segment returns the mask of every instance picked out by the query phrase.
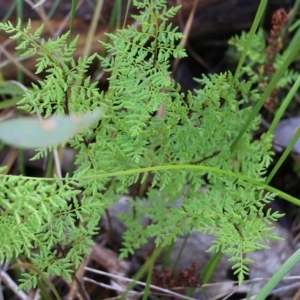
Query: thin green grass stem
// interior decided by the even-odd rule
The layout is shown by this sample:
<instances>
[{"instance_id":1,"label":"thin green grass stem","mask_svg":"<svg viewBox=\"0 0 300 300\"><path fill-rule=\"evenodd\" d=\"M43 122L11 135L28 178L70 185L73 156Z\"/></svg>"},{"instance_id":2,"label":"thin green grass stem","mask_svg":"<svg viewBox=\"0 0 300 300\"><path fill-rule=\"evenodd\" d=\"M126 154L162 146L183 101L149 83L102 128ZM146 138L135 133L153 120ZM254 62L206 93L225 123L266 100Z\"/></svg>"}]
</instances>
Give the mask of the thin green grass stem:
<instances>
[{"instance_id":1,"label":"thin green grass stem","mask_svg":"<svg viewBox=\"0 0 300 300\"><path fill-rule=\"evenodd\" d=\"M8 10L3 18L1 22L3 22L3 23L8 21L12 14L12 13L16 8L18 0L14 0L11 4Z\"/></svg>"},{"instance_id":2,"label":"thin green grass stem","mask_svg":"<svg viewBox=\"0 0 300 300\"><path fill-rule=\"evenodd\" d=\"M174 275L175 270L176 271L178 264L180 260L180 258L185 247L187 243L189 236L190 238L190 233L186 234L186 235L184 239L184 241L181 246L179 252L177 256L174 264L172 268L172 272Z\"/></svg>"},{"instance_id":3,"label":"thin green grass stem","mask_svg":"<svg viewBox=\"0 0 300 300\"><path fill-rule=\"evenodd\" d=\"M114 6L113 9L110 20L109 21L109 28L112 29L118 29L120 28L121 20L122 8L122 4L121 0L115 0Z\"/></svg>"},{"instance_id":4,"label":"thin green grass stem","mask_svg":"<svg viewBox=\"0 0 300 300\"><path fill-rule=\"evenodd\" d=\"M23 149L18 149L18 160L19 172L21 175L25 175L25 157L24 159L25 154Z\"/></svg>"},{"instance_id":5,"label":"thin green grass stem","mask_svg":"<svg viewBox=\"0 0 300 300\"><path fill-rule=\"evenodd\" d=\"M50 280L40 269L33 265L34 264L23 262L25 263L17 263L9 267L13 269L16 268L23 268L32 271L36 273L40 276L41 279L43 279L47 286L50 288L54 295L57 300L61 300L61 298L58 292L53 284Z\"/></svg>"},{"instance_id":6,"label":"thin green grass stem","mask_svg":"<svg viewBox=\"0 0 300 300\"><path fill-rule=\"evenodd\" d=\"M46 170L46 174L45 176L49 178L53 177L53 153L51 152L52 153L48 153L47 158L48 158Z\"/></svg>"},{"instance_id":7,"label":"thin green grass stem","mask_svg":"<svg viewBox=\"0 0 300 300\"><path fill-rule=\"evenodd\" d=\"M232 151L233 151L248 128L251 123L262 107L269 96L276 86L278 82L281 78L291 63L298 54L300 49L300 39L299 39L291 50L287 56L279 69L277 70L268 86L263 94L261 98L254 107L248 118L239 133L237 137L234 141L231 147Z\"/></svg>"},{"instance_id":8,"label":"thin green grass stem","mask_svg":"<svg viewBox=\"0 0 300 300\"><path fill-rule=\"evenodd\" d=\"M57 10L58 5L60 2L60 0L55 0L55 1L51 7L51 8L47 16L49 20L50 18L51 20L51 18L55 12L56 8Z\"/></svg>"},{"instance_id":9,"label":"thin green grass stem","mask_svg":"<svg viewBox=\"0 0 300 300\"><path fill-rule=\"evenodd\" d=\"M166 270L170 260L170 257L174 248L175 242L176 241L172 241L170 245L167 248L167 250L165 254L164 255L162 266L162 270L164 271Z\"/></svg>"},{"instance_id":10,"label":"thin green grass stem","mask_svg":"<svg viewBox=\"0 0 300 300\"><path fill-rule=\"evenodd\" d=\"M53 298L52 299L51 295L47 289L46 284L44 284L43 280L39 279L38 284L38 288L40 289L41 297L42 295L41 299L46 300L52 300Z\"/></svg>"},{"instance_id":11,"label":"thin green grass stem","mask_svg":"<svg viewBox=\"0 0 300 300\"><path fill-rule=\"evenodd\" d=\"M11 98L0 102L0 109L2 109L14 106L23 98L21 97L14 97L16 98Z\"/></svg>"},{"instance_id":12,"label":"thin green grass stem","mask_svg":"<svg viewBox=\"0 0 300 300\"><path fill-rule=\"evenodd\" d=\"M123 23L123 27L122 28L124 29L126 25L126 21L127 21L130 8L131 4L131 0L128 0L127 3L125 15Z\"/></svg>"},{"instance_id":13,"label":"thin green grass stem","mask_svg":"<svg viewBox=\"0 0 300 300\"><path fill-rule=\"evenodd\" d=\"M142 266L134 277L134 280L130 282L128 286L127 285L127 290L121 295L120 299L123 300L127 299L128 292L132 290L135 284L135 282L139 280L146 272L148 270L153 267L154 263L157 259L163 250L167 245L166 243L163 243L155 249L151 255L147 260L143 266Z\"/></svg>"},{"instance_id":14,"label":"thin green grass stem","mask_svg":"<svg viewBox=\"0 0 300 300\"><path fill-rule=\"evenodd\" d=\"M95 8L95 2L94 4L93 0L86 0L87 4L89 5L92 10L96 9Z\"/></svg>"},{"instance_id":15,"label":"thin green grass stem","mask_svg":"<svg viewBox=\"0 0 300 300\"><path fill-rule=\"evenodd\" d=\"M219 252L215 253L206 265L202 270L199 276L202 281L202 285L203 285L200 290L204 293L206 288L205 285L209 283L215 271L222 256L223 255L221 251L217 251ZM192 296L195 290L195 288L189 288L187 293L185 294L189 297Z\"/></svg>"},{"instance_id":16,"label":"thin green grass stem","mask_svg":"<svg viewBox=\"0 0 300 300\"><path fill-rule=\"evenodd\" d=\"M219 252L216 252L203 269L200 275L201 280L202 278L203 284L207 284L210 282L213 275L223 255L221 251L217 251ZM205 287L201 287L201 291L203 292L205 291Z\"/></svg>"},{"instance_id":17,"label":"thin green grass stem","mask_svg":"<svg viewBox=\"0 0 300 300\"><path fill-rule=\"evenodd\" d=\"M104 2L104 0L99 0L97 2L93 16L88 32L85 42L85 45L82 56L85 58L86 57L89 55L93 42L98 23L101 13Z\"/></svg>"},{"instance_id":18,"label":"thin green grass stem","mask_svg":"<svg viewBox=\"0 0 300 300\"><path fill-rule=\"evenodd\" d=\"M300 1L298 0L295 1L293 8L289 17L288 18L288 22L286 25L285 24L281 30L280 37L283 41L285 38L288 30L289 33L290 32L294 30L297 26L298 25L299 27L299 20L294 23L293 22L297 13L299 7ZM285 51L289 51L296 41L295 36L299 33L297 30L296 34L294 34L293 38L289 41L285 48Z\"/></svg>"},{"instance_id":19,"label":"thin green grass stem","mask_svg":"<svg viewBox=\"0 0 300 300\"><path fill-rule=\"evenodd\" d=\"M300 21L299 19L297 20L293 23L300 5L300 0L296 0L295 5L294 3L293 9L291 15L288 20L288 25L285 29L284 31L288 30L290 32L294 31L297 27L298 27L297 31L294 33L291 39L286 47L285 51L289 51L300 37ZM282 37L283 37L285 32L283 32L281 36Z\"/></svg>"},{"instance_id":20,"label":"thin green grass stem","mask_svg":"<svg viewBox=\"0 0 300 300\"><path fill-rule=\"evenodd\" d=\"M142 300L147 300L148 298L149 292L150 294L150 287L152 279L153 270L154 264L151 265L149 266L148 271L146 282L146 285L144 291ZM152 262L154 263L154 261Z\"/></svg>"},{"instance_id":21,"label":"thin green grass stem","mask_svg":"<svg viewBox=\"0 0 300 300\"><path fill-rule=\"evenodd\" d=\"M17 17L21 22L22 25L23 23L23 2L22 0L18 0L17 3L17 8L16 6L17 13ZM23 83L24 79L24 74L22 70L18 68L17 71L17 81L21 83ZM23 50L19 49L17 51L17 56L20 57L21 53L22 55ZM22 41L20 37L17 41L17 45L19 46Z\"/></svg>"},{"instance_id":22,"label":"thin green grass stem","mask_svg":"<svg viewBox=\"0 0 300 300\"><path fill-rule=\"evenodd\" d=\"M299 126L296 132L285 150L276 164L269 175L266 180L266 184L269 184L272 179L275 175L281 166L288 155L289 155L293 148L295 144L296 144L300 137L300 128ZM300 205L298 204L297 204L298 206Z\"/></svg>"},{"instance_id":23,"label":"thin green grass stem","mask_svg":"<svg viewBox=\"0 0 300 300\"><path fill-rule=\"evenodd\" d=\"M294 96L297 92L300 86L300 77L298 77L296 81L293 85L288 94L283 101L274 118L272 122L268 131L269 131L269 133L273 134L274 131L279 122L287 108Z\"/></svg>"},{"instance_id":24,"label":"thin green grass stem","mask_svg":"<svg viewBox=\"0 0 300 300\"><path fill-rule=\"evenodd\" d=\"M70 24L70 26L69 31L70 29L69 41L68 41L70 44L72 34L74 21L75 19L76 11L78 3L78 0L72 0L71 9Z\"/></svg>"},{"instance_id":25,"label":"thin green grass stem","mask_svg":"<svg viewBox=\"0 0 300 300\"><path fill-rule=\"evenodd\" d=\"M25 165L24 150L20 149L18 151L18 159L19 171L21 175L25 175ZM16 10L17 8L17 17L23 24L23 2L22 0L18 0L17 3ZM22 70L18 68L17 71L17 81L21 83L23 83L24 79L24 74ZM20 57L23 51L24 50L18 49L17 52L17 56ZM20 37L17 41L17 45L21 45L20 44L22 41ZM18 113L21 114L23 114L19 111Z\"/></svg>"},{"instance_id":26,"label":"thin green grass stem","mask_svg":"<svg viewBox=\"0 0 300 300\"><path fill-rule=\"evenodd\" d=\"M280 268L271 278L255 297L254 300L265 300L271 292L278 284L282 279L296 264L300 262L300 249L298 249L289 259L285 261L285 262Z\"/></svg>"},{"instance_id":27,"label":"thin green grass stem","mask_svg":"<svg viewBox=\"0 0 300 300\"><path fill-rule=\"evenodd\" d=\"M291 13L290 17L288 19L288 24L289 30L292 30L293 26L292 23L293 23L298 11L300 4L300 0L296 0ZM286 32L283 32L282 36L284 36L284 33Z\"/></svg>"},{"instance_id":28,"label":"thin green grass stem","mask_svg":"<svg viewBox=\"0 0 300 300\"><path fill-rule=\"evenodd\" d=\"M243 52L242 53L237 67L234 76L232 83L232 87L240 75L241 70L251 44L258 27L264 14L265 9L267 4L267 0L261 0L256 14L249 33L248 40Z\"/></svg>"}]
</instances>

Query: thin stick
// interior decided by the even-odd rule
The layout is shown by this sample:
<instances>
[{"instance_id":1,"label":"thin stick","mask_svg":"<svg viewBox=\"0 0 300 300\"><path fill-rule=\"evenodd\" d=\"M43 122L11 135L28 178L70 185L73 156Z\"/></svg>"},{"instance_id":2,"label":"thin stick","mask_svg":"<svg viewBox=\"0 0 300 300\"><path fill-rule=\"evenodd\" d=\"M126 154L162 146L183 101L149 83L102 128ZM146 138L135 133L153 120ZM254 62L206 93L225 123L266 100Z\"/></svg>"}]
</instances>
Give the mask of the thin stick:
<instances>
[{"instance_id":1,"label":"thin stick","mask_svg":"<svg viewBox=\"0 0 300 300\"><path fill-rule=\"evenodd\" d=\"M41 5L47 0L41 1L40 1L37 3L33 3L32 1L28 0L24 0L25 2L31 6L31 8L35 10L41 19L44 24L48 27L50 32L53 37L54 33L54 30L50 23L48 18L46 14L43 6Z\"/></svg>"},{"instance_id":2,"label":"thin stick","mask_svg":"<svg viewBox=\"0 0 300 300\"><path fill-rule=\"evenodd\" d=\"M1 280L5 283L8 288L14 292L19 299L24 300L30 300L30 298L22 291L18 291L18 286L10 277L6 272L0 269L0 276Z\"/></svg>"},{"instance_id":3,"label":"thin stick","mask_svg":"<svg viewBox=\"0 0 300 300\"><path fill-rule=\"evenodd\" d=\"M86 266L85 270L88 271L98 274L105 275L109 277L114 278L125 281L130 282L134 282L139 285L144 286L146 286L146 283L140 281L136 281L129 278L117 275L116 275L102 271L97 270L87 267ZM151 288L165 293L168 294L175 296L175 297L179 297L180 299L195 300L195 298L193 298L177 293L154 285L150 285ZM84 277L84 280L88 279Z\"/></svg>"},{"instance_id":4,"label":"thin stick","mask_svg":"<svg viewBox=\"0 0 300 300\"><path fill-rule=\"evenodd\" d=\"M40 80L41 78L37 76L33 73L30 71L25 67L12 55L0 44L0 52L2 52L11 62L13 64L18 68L20 69L28 76L32 79L36 81Z\"/></svg>"}]
</instances>

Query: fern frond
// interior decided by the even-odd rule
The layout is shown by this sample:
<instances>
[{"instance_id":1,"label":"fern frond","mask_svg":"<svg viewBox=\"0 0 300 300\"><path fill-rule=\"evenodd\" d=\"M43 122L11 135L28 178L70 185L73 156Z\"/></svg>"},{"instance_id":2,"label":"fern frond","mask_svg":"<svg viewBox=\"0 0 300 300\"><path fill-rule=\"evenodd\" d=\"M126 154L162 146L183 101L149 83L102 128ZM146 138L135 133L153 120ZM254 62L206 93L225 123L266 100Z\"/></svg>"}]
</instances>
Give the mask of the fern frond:
<instances>
[{"instance_id":1,"label":"fern frond","mask_svg":"<svg viewBox=\"0 0 300 300\"><path fill-rule=\"evenodd\" d=\"M45 116L86 112L100 106L104 108L106 114L96 126L76 135L68 144L77 151L75 162L78 166L72 178L55 179L51 182L27 178L2 175L0 185L0 262L23 253L45 274L63 275L68 280L72 271L79 265L82 255L86 253L98 228L99 219L106 209L118 200L118 194L129 192L127 188L152 176L152 187L148 191L148 199L136 199L131 203L136 214L129 212L121 217L128 229L124 236L124 246L121 257L131 254L151 237L157 245L171 243L179 236L193 230L212 233L218 238L209 250L222 251L230 255L241 281L248 271L248 261L243 255L253 250L264 248L263 240L277 238L270 233L272 229L271 222L279 218L280 214L262 211L263 205L274 198L274 194L263 194L261 189L255 188L250 184L224 175L190 170L164 170L141 174L144 167L185 164L210 166L262 180L266 169L271 161L271 136L265 135L259 140L253 142L252 131L259 127L259 117L254 120L233 152L230 148L251 109L244 104L259 99L258 91L252 89L251 82L235 82L231 85L233 76L230 72L205 76L197 80L203 88L184 95L180 91L180 86L170 78L170 58L187 56L179 44L182 34L166 22L174 16L179 7L167 9L165 0L135 1L134 5L142 11L136 18L141 25L141 30L131 26L108 35L110 43L101 42L110 56L103 58L96 54L77 60L73 58L79 37L68 43L69 32L54 40L40 40L42 28L31 34L30 20L24 30L19 22L15 28L11 23L0 24L0 28L22 39L19 49L24 50L24 55L37 55L37 73L45 72L45 78L28 89L18 106L31 113L39 112ZM99 92L97 83L85 75L94 60L99 60L105 71L110 72L108 93ZM249 54L255 62L260 62L265 44L259 32ZM37 285L37 275L29 272L23 276L22 287ZM135 173L113 177L96 175L138 169ZM246 39L245 33L241 38L231 41L241 50ZM68 250L65 257L58 257L57 244ZM143 223L145 216L151 220L151 225L144 228ZM47 152L39 148L36 157L46 156ZM157 112L162 105L164 109L164 116L158 116ZM12 233L9 237L5 233L9 227ZM203 186L207 187L205 193L198 190Z\"/></svg>"}]
</instances>

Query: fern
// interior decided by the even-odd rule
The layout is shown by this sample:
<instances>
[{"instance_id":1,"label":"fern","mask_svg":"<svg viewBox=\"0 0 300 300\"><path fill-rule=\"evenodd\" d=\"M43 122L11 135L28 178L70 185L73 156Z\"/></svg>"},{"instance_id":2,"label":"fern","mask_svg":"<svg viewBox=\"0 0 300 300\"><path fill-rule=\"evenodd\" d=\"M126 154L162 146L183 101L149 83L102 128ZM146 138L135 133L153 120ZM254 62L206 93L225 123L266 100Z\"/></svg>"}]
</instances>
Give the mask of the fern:
<instances>
[{"instance_id":1,"label":"fern","mask_svg":"<svg viewBox=\"0 0 300 300\"><path fill-rule=\"evenodd\" d=\"M30 259L43 271L49 274L55 274L51 271L52 263L57 263L57 250L53 251L58 245L72 247L72 250L68 252L66 259L78 267L80 262L81 255L87 252L87 248L92 242L91 237L94 233L95 229L90 227L76 226L77 219L82 219L85 214L90 214L94 215L103 212L99 205L96 205L82 201L80 206L76 197L79 191L73 188L74 180L66 178L63 185L58 179L52 183L31 179L13 176L2 176L0 196L1 215L0 220L0 231L2 238L0 248L1 253L0 258L2 262L19 255L24 254ZM33 249L39 249L38 255ZM72 279L69 275L67 278Z\"/></svg>"},{"instance_id":2,"label":"fern","mask_svg":"<svg viewBox=\"0 0 300 300\"><path fill-rule=\"evenodd\" d=\"M193 230L214 234L218 238L209 250L222 251L230 255L241 282L248 271L248 261L243 255L251 251L264 248L263 240L276 239L271 230L270 222L281 216L276 213L263 213L264 204L273 200L274 194L264 194L262 190L245 181L201 170L159 170L142 174L146 167L188 164L214 167L246 176L261 181L271 161L271 135L266 135L254 142L250 133L258 127L259 117L255 120L233 152L229 149L250 110L244 104L259 98L258 92L251 89L251 82L235 82L231 88L232 74L227 73L204 76L197 81L204 87L199 90L191 91L186 95L180 93L180 88L170 77L169 59L173 57L185 58L186 52L177 45L183 35L165 22L176 14L178 7L166 10L166 1L134 1L136 7L143 10L136 18L141 25L141 31L132 26L108 35L112 43L102 43L111 57L101 57L97 54L75 61L73 57L78 38L68 44L69 32L54 40L40 40L42 28L30 35L30 21L24 30L19 24L15 27L10 23L0 24L0 28L22 41L19 48L24 50L24 55L37 55L37 73L46 72L45 78L25 93L18 106L30 113L38 111L45 116L88 111L100 106L105 109L105 114L96 128L85 131L70 141L70 146L78 150L75 163L79 165L73 176L49 181L38 179L2 175L0 194L1 215L0 222L0 260L4 261L24 253L37 267L48 275L52 274L61 275L68 279L73 269L78 267L82 255L87 252L98 229L98 222L105 209L114 203L120 193L127 193L128 187L137 182L143 182L152 175L152 187L147 191L148 199L138 198L131 204L135 209L135 215L129 213L121 217L128 229L124 236L124 245L121 256L125 257L146 242L149 237L153 237L157 245L170 243L180 235ZM99 93L96 82L82 76L94 60L99 60L106 71L111 72L108 93ZM29 273L24 276L22 286L35 286L37 275ZM151 220L151 225L144 228L142 222L145 215ZM164 115L155 114L161 105L164 109ZM207 187L205 194L198 191L202 185ZM13 228L11 236L4 234L8 228ZM61 257L60 249L64 249L66 253ZM123 172L136 169L136 172Z\"/></svg>"},{"instance_id":3,"label":"fern","mask_svg":"<svg viewBox=\"0 0 300 300\"><path fill-rule=\"evenodd\" d=\"M20 108L32 113L36 113L36 109L46 117L52 115L53 113L62 115L65 114L83 112L95 108L95 103L98 103L100 95L95 83L91 84L89 77L84 80L81 74L85 73L93 61L98 55L95 54L87 58L79 58L77 63L73 57L78 40L78 35L73 41L68 44L69 32L54 40L48 40L40 39L43 27L38 28L34 34L30 34L31 24L30 19L28 25L22 30L20 21L15 28L10 22L0 25L0 29L10 33L15 33L12 39L22 39L17 49L24 50L22 56L38 55L36 66L37 70L37 74L43 71L47 73L45 80L37 82L39 84L33 84L33 90L28 90L19 104Z\"/></svg>"}]
</instances>

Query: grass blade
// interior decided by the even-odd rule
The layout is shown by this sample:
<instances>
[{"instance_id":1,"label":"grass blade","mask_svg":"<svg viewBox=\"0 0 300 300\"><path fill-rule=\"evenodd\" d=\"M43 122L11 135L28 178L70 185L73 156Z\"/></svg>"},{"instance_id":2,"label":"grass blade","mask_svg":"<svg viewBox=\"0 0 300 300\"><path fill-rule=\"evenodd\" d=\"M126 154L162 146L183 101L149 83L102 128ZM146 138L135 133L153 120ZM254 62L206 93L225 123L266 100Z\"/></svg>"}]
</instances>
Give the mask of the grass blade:
<instances>
[{"instance_id":1,"label":"grass blade","mask_svg":"<svg viewBox=\"0 0 300 300\"><path fill-rule=\"evenodd\" d=\"M267 0L261 0L260 4L257 11L256 15L251 27L249 34L248 40L246 45L244 51L243 51L237 67L236 69L232 83L232 86L237 79L240 74L242 66L244 62L247 55L247 53L250 47L254 36L260 23L261 19L264 14L265 8L266 8Z\"/></svg>"},{"instance_id":2,"label":"grass blade","mask_svg":"<svg viewBox=\"0 0 300 300\"><path fill-rule=\"evenodd\" d=\"M266 183L269 184L272 179L275 175L280 167L283 163L286 158L292 150L299 139L300 137L300 128L299 126L296 132L293 137L289 143L287 147L274 167L269 175L266 180Z\"/></svg>"},{"instance_id":3,"label":"grass blade","mask_svg":"<svg viewBox=\"0 0 300 300\"><path fill-rule=\"evenodd\" d=\"M280 281L300 260L300 249L298 249L280 268L271 278L255 297L254 300L262 300L267 299L267 297L270 293L277 285Z\"/></svg>"},{"instance_id":4,"label":"grass blade","mask_svg":"<svg viewBox=\"0 0 300 300\"><path fill-rule=\"evenodd\" d=\"M76 11L78 3L78 0L72 0L71 11L70 24L70 28L69 43L72 35L73 26L76 12Z\"/></svg>"},{"instance_id":5,"label":"grass blade","mask_svg":"<svg viewBox=\"0 0 300 300\"><path fill-rule=\"evenodd\" d=\"M287 56L279 69L277 70L268 86L263 94L261 98L254 107L248 118L245 123L231 147L232 151L234 149L249 126L252 121L255 117L264 104L267 99L276 86L276 85L283 75L291 63L297 55L299 53L300 47L300 38L293 47Z\"/></svg>"},{"instance_id":6,"label":"grass blade","mask_svg":"<svg viewBox=\"0 0 300 300\"><path fill-rule=\"evenodd\" d=\"M300 86L300 77L298 77L298 78L292 87L288 94L285 98L277 112L271 124L269 129L269 133L273 134L274 131L284 113L286 109L290 103L294 96L297 92Z\"/></svg>"}]
</instances>

